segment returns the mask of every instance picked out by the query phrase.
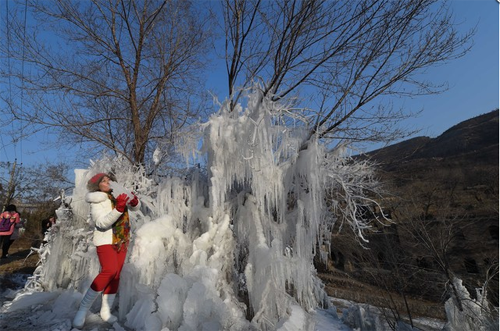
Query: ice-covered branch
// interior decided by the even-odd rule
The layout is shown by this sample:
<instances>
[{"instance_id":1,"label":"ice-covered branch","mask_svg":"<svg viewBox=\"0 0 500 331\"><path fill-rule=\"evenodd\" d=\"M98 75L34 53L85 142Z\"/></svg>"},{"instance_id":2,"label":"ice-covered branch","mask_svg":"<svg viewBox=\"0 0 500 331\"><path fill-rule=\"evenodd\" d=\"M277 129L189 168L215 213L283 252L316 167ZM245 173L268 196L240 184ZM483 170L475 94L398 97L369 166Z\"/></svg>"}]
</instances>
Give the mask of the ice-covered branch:
<instances>
[{"instance_id":1,"label":"ice-covered branch","mask_svg":"<svg viewBox=\"0 0 500 331\"><path fill-rule=\"evenodd\" d=\"M115 194L136 192L142 203L141 210L130 215L132 238L127 261L122 272L119 294L119 317L128 328L155 330L200 330L206 328L236 331L255 329L273 330L300 309L303 315L319 306L328 306L328 299L316 272L313 261L317 253L326 260L328 254L317 251L319 247L330 247L332 229L338 217L348 222L361 238L370 224L362 217L362 209L377 203L365 193L375 190L377 183L368 164L354 161L343 153L344 145L328 152L321 141L313 138L301 149L308 134L303 122L294 127L286 118L289 113L286 105L277 104L255 92L249 95L246 109L238 105L230 112L225 105L205 123L199 126L203 129L203 149L190 155L199 155L207 161L204 168L188 169L182 177L170 177L154 182L145 176L144 171L119 158L104 157L86 170L78 171L74 193L71 199L71 214L53 239L38 274L40 283L47 282L51 289L61 287L82 290L97 273L98 265L92 240L92 226L88 222L88 205L84 200L87 180L97 172L113 173L117 178L112 187ZM300 329L311 329L306 319Z\"/></svg>"}]
</instances>

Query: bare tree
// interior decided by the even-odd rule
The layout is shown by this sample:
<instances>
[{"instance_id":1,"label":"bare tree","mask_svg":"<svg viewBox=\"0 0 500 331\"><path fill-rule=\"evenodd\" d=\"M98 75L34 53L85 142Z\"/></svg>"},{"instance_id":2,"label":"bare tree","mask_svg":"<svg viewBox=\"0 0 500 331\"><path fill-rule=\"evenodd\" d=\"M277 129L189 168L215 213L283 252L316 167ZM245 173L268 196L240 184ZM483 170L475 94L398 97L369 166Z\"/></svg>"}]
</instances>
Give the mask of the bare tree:
<instances>
[{"instance_id":1,"label":"bare tree","mask_svg":"<svg viewBox=\"0 0 500 331\"><path fill-rule=\"evenodd\" d=\"M408 1L375 0L371 1L330 1L308 0L265 1L257 0L223 0L224 25L226 36L226 63L228 78L228 89L233 107L241 98L242 90L259 82L263 97L270 95L274 100L307 95L318 105L309 109L310 137L314 135L325 138L383 141L404 135L393 124L409 115L399 109L392 109L388 97L438 93L446 88L446 84L425 81L417 75L430 66L465 55L473 32L458 36L451 14L447 11L445 2L430 0ZM377 99L381 102L377 105L373 103Z\"/></svg>"},{"instance_id":2,"label":"bare tree","mask_svg":"<svg viewBox=\"0 0 500 331\"><path fill-rule=\"evenodd\" d=\"M0 185L0 191L2 195L2 201L3 203L2 208L12 203L12 202L16 197L17 189L16 189L19 184L18 182L19 174L20 174L19 167L17 167L17 163L16 161L12 163L14 164L10 164L10 162L1 162L0 167L7 169L8 176L8 180L3 181L7 184L4 189L4 185Z\"/></svg>"},{"instance_id":3,"label":"bare tree","mask_svg":"<svg viewBox=\"0 0 500 331\"><path fill-rule=\"evenodd\" d=\"M419 216L413 217L408 212L406 217L402 215L399 226L406 240L407 245L415 250L421 257L433 262L439 272L443 274L451 291L452 297L457 298L456 304L460 311L464 310L459 299L458 290L455 286L455 281L456 273L452 265L453 253L462 244L463 230L476 224L472 221L468 220L466 215L456 215L450 209L441 205L440 212L429 218L425 212ZM428 206L424 201L422 209L428 212Z\"/></svg>"},{"instance_id":4,"label":"bare tree","mask_svg":"<svg viewBox=\"0 0 500 331\"><path fill-rule=\"evenodd\" d=\"M17 6L20 12L8 12L8 45L4 45L10 65L3 67L1 74L19 87L23 94L22 101L4 95L14 118L26 125L45 128L50 127L59 129L64 141L72 144L90 142L95 153L105 149L124 157L134 164L142 164L158 143L163 142L171 143L184 125L193 119L201 105L200 71L205 64L203 56L210 41L210 29L208 15L196 9L190 1L164 0L143 0L70 1L66 0L41 1L29 0ZM31 18L27 24L26 15Z\"/></svg>"},{"instance_id":5,"label":"bare tree","mask_svg":"<svg viewBox=\"0 0 500 331\"><path fill-rule=\"evenodd\" d=\"M77 2L66 0L41 1L27 0L19 8L26 3L26 11L8 13L8 29L4 47L9 64L2 67L1 75L20 87L22 98L3 95L16 119L21 119L23 124L60 128L65 142L76 143L91 142L95 152L106 148L134 163L144 163L146 157L160 140L170 143L178 137L179 129L193 119L200 106L199 94L204 90L197 84L203 75L203 55L207 54L211 33L209 16L200 3L172 0L117 0ZM301 106L297 112L307 118L310 134L323 138L384 141L404 136L405 132L393 124L410 114L400 109L394 109L386 97L397 95L409 96L439 92L447 86L417 79L418 74L431 66L463 55L468 49L471 34L459 36L444 3L436 0L405 1L401 2L385 0L344 2L309 0L266 1L256 0L222 0L228 90L232 107L241 100L242 91L259 82L263 97L270 96L275 100L289 99ZM32 19L26 24L26 12Z\"/></svg>"},{"instance_id":6,"label":"bare tree","mask_svg":"<svg viewBox=\"0 0 500 331\"><path fill-rule=\"evenodd\" d=\"M69 165L63 162L57 163L46 163L41 165L25 166L16 162L12 164L8 162L0 162L0 169L4 170L8 175L8 179L4 180L9 184L6 186L2 185L0 188L0 196L4 205L13 203L44 204L52 204L60 195L60 191L72 187L73 183L68 177Z\"/></svg>"}]
</instances>

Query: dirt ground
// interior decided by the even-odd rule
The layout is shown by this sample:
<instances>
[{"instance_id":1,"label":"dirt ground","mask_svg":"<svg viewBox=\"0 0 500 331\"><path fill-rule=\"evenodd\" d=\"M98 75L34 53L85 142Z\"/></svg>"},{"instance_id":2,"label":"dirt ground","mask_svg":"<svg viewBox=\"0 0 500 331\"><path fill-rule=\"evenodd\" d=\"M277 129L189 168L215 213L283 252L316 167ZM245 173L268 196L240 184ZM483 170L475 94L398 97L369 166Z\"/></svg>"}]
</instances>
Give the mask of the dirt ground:
<instances>
[{"instance_id":1,"label":"dirt ground","mask_svg":"<svg viewBox=\"0 0 500 331\"><path fill-rule=\"evenodd\" d=\"M3 292L8 289L15 289L19 288L18 280L20 275L32 275L39 260L38 254L34 253L30 254L32 245L35 244L39 245L39 243L27 237L21 237L13 243L9 250L9 257L5 259L0 259L0 292Z\"/></svg>"}]
</instances>

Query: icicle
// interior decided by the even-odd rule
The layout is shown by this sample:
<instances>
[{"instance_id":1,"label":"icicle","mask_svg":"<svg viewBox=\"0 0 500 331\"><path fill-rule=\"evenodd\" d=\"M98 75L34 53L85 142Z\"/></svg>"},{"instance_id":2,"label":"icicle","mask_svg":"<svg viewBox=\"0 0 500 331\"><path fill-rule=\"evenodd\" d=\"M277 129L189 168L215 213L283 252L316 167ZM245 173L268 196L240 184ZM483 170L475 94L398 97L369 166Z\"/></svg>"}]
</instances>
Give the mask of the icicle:
<instances>
[{"instance_id":1,"label":"icicle","mask_svg":"<svg viewBox=\"0 0 500 331\"><path fill-rule=\"evenodd\" d=\"M197 127L203 130L202 151L183 150L184 155L199 156L207 160L206 170L186 169L185 176L164 178L154 185L141 167L134 167L124 159L104 156L87 169L78 171L70 208L60 217L59 228L49 240L49 245L38 252L42 255L42 265L36 272L37 279L31 282L33 287L85 289L100 269L92 242L92 224L88 223L88 204L84 201L87 180L95 173L113 171L121 185L136 192L142 203L142 210L132 214L132 240L121 278L119 301L119 317L131 329L201 330L205 328L241 331L253 328L272 330L292 316L301 316L321 304L327 302L322 283L316 275L313 260L317 246L329 245L330 232L337 218L324 204L326 197L330 198L329 206L361 236L367 225L356 214L358 204L370 203L363 193L376 185L368 165L355 163L344 155L340 149L326 154L324 145L314 139L304 143L308 132L306 123L299 116L291 118L298 125L294 127L283 125L291 115L290 106L273 102L256 90L249 95L246 109L238 105L231 113L224 102L219 112ZM199 145L190 138L190 146ZM160 161L156 152L155 163Z\"/></svg>"}]
</instances>

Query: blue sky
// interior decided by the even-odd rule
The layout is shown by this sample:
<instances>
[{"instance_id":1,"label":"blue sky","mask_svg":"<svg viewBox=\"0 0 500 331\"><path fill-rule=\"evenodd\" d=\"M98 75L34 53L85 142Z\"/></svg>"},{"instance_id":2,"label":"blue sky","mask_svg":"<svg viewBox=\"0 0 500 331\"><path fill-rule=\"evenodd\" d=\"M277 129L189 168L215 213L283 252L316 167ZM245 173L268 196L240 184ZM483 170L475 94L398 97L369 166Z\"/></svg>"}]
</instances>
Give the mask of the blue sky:
<instances>
[{"instance_id":1,"label":"blue sky","mask_svg":"<svg viewBox=\"0 0 500 331\"><path fill-rule=\"evenodd\" d=\"M477 32L474 38L474 44L470 52L462 58L436 68L429 70L428 74L431 79L448 81L449 90L441 94L419 97L413 100L406 100L404 104L414 110L423 110L422 114L417 118L405 123L418 127L422 130L418 135L436 137L455 124L475 116L489 112L499 107L499 14L500 4L494 0L452 0L452 7L458 22L464 22L460 25L465 30L477 24Z\"/></svg>"},{"instance_id":2,"label":"blue sky","mask_svg":"<svg viewBox=\"0 0 500 331\"><path fill-rule=\"evenodd\" d=\"M499 102L499 14L500 4L495 0L452 0L451 6L457 21L461 23L461 28L464 32L477 25L477 32L474 38L474 44L471 51L464 57L431 69L426 73L433 82L448 82L449 90L441 94L402 100L400 105L414 111L422 110L421 116L405 121L402 126L421 129L417 136L425 136L436 137L452 126L462 121L498 108ZM51 136L50 132L44 132L33 137L24 139L14 144L9 144L5 138L0 139L0 160L12 162L16 159L26 165L31 165L65 159L65 155L68 151L47 146L43 141L54 141L55 137ZM225 91L225 86L209 86L212 90ZM4 8L2 4L2 23L4 20ZM81 166L85 166L89 160L83 160Z\"/></svg>"}]
</instances>

